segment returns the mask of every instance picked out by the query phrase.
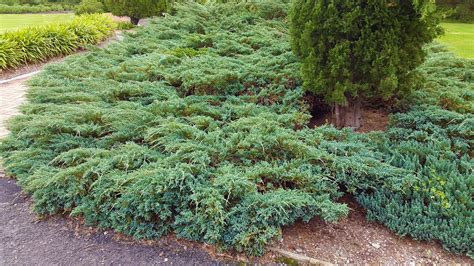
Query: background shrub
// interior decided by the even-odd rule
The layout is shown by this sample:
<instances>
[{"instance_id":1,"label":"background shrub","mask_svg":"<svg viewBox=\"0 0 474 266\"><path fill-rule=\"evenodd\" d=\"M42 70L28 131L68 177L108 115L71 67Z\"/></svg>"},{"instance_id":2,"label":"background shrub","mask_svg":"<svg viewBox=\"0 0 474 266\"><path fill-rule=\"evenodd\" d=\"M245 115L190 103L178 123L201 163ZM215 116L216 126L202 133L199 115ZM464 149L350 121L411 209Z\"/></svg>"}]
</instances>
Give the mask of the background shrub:
<instances>
[{"instance_id":1,"label":"background shrub","mask_svg":"<svg viewBox=\"0 0 474 266\"><path fill-rule=\"evenodd\" d=\"M449 19L455 20L463 22L474 22L474 0L439 0L435 2L442 8L448 11L447 13Z\"/></svg>"},{"instance_id":2,"label":"background shrub","mask_svg":"<svg viewBox=\"0 0 474 266\"><path fill-rule=\"evenodd\" d=\"M55 11L68 11L75 10L75 7L81 3L81 0L0 0L0 14L9 14L32 13L39 13ZM93 10L97 10L97 3L92 3L82 9L84 10L91 9L91 11L82 13L100 13ZM103 4L104 0L96 0L102 4ZM102 9L104 9L102 5Z\"/></svg>"},{"instance_id":3,"label":"background shrub","mask_svg":"<svg viewBox=\"0 0 474 266\"><path fill-rule=\"evenodd\" d=\"M105 0L106 6L114 15L119 16L126 16L130 17L132 23L137 25L140 19L142 18L160 15L161 13L169 10L174 0Z\"/></svg>"},{"instance_id":4,"label":"background shrub","mask_svg":"<svg viewBox=\"0 0 474 266\"><path fill-rule=\"evenodd\" d=\"M84 14L90 14L101 13L105 10L103 10L104 7L102 3L96 0L82 0L82 2L77 6L74 9L75 14L79 15Z\"/></svg>"},{"instance_id":5,"label":"background shrub","mask_svg":"<svg viewBox=\"0 0 474 266\"><path fill-rule=\"evenodd\" d=\"M12 14L33 13L38 13L54 11L63 11L66 9L61 5L38 5L34 6L28 5L12 5L0 4L0 14Z\"/></svg>"},{"instance_id":6,"label":"background shrub","mask_svg":"<svg viewBox=\"0 0 474 266\"><path fill-rule=\"evenodd\" d=\"M474 22L474 1L471 0L471 1L457 5L453 13L449 18L451 18L464 22Z\"/></svg>"}]
</instances>

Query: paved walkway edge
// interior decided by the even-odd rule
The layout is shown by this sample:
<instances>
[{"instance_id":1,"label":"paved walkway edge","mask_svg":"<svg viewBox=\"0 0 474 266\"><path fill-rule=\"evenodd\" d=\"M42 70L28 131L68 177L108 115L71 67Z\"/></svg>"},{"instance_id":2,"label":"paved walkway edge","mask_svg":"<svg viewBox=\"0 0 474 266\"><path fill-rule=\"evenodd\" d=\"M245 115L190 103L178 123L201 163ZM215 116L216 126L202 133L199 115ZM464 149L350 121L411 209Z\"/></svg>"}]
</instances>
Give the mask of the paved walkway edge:
<instances>
[{"instance_id":1,"label":"paved walkway edge","mask_svg":"<svg viewBox=\"0 0 474 266\"><path fill-rule=\"evenodd\" d=\"M0 80L0 84L3 84L23 79L28 78L37 74L41 72L41 70L37 70L39 71L36 71L21 75L5 80Z\"/></svg>"},{"instance_id":2,"label":"paved walkway edge","mask_svg":"<svg viewBox=\"0 0 474 266\"><path fill-rule=\"evenodd\" d=\"M334 266L334 264L324 261L305 256L305 255L298 254L285 250L280 249L278 248L270 247L269 250L273 251L282 255L286 257L297 261L304 264L308 263L312 265L332 266Z\"/></svg>"}]
</instances>

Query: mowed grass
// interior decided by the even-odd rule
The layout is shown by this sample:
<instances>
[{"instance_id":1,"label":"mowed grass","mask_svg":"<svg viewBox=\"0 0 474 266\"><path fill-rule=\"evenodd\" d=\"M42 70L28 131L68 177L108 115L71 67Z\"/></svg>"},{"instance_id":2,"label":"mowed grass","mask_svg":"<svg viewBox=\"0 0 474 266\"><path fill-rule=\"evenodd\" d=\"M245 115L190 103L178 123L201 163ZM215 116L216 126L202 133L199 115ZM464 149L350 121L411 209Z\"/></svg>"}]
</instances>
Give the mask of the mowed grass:
<instances>
[{"instance_id":1,"label":"mowed grass","mask_svg":"<svg viewBox=\"0 0 474 266\"><path fill-rule=\"evenodd\" d=\"M0 33L9 31L13 31L19 29L31 26L43 25L51 23L66 22L72 20L74 15L71 12L66 14L0 14Z\"/></svg>"},{"instance_id":2,"label":"mowed grass","mask_svg":"<svg viewBox=\"0 0 474 266\"><path fill-rule=\"evenodd\" d=\"M445 30L445 34L438 39L438 41L444 44L453 52L459 56L474 59L474 24L462 23L442 23L442 26Z\"/></svg>"}]
</instances>

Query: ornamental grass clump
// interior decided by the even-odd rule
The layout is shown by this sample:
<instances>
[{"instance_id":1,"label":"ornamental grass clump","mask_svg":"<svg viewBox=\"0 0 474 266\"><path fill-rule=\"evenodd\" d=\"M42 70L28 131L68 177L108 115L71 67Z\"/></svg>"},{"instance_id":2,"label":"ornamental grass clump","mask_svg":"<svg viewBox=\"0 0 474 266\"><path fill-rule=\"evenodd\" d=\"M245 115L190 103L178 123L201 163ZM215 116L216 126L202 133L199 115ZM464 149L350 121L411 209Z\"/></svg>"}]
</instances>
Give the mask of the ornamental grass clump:
<instances>
[{"instance_id":1,"label":"ornamental grass clump","mask_svg":"<svg viewBox=\"0 0 474 266\"><path fill-rule=\"evenodd\" d=\"M103 40L113 32L114 24L111 18L101 15L82 15L74 18L71 22L32 27L27 28L16 31L0 34L0 70L9 68L13 68L23 64L45 61L46 60L56 56L67 55L72 53L78 49L83 48L88 45L95 44Z\"/></svg>"}]
</instances>

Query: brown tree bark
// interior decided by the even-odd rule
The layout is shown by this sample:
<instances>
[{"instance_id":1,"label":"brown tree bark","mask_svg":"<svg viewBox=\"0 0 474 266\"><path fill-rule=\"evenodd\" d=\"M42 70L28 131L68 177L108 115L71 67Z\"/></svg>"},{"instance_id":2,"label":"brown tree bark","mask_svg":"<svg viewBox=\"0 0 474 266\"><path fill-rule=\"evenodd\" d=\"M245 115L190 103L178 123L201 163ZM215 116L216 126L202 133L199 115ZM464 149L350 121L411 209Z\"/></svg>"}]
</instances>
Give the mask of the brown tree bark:
<instances>
[{"instance_id":1,"label":"brown tree bark","mask_svg":"<svg viewBox=\"0 0 474 266\"><path fill-rule=\"evenodd\" d=\"M130 17L132 25L133 24L134 25L138 25L140 18L132 17Z\"/></svg>"},{"instance_id":2,"label":"brown tree bark","mask_svg":"<svg viewBox=\"0 0 474 266\"><path fill-rule=\"evenodd\" d=\"M347 102L345 105L336 104L334 107L333 119L333 123L337 128L350 127L356 129L360 128L361 112L361 102L360 98L356 98L348 97Z\"/></svg>"}]
</instances>

